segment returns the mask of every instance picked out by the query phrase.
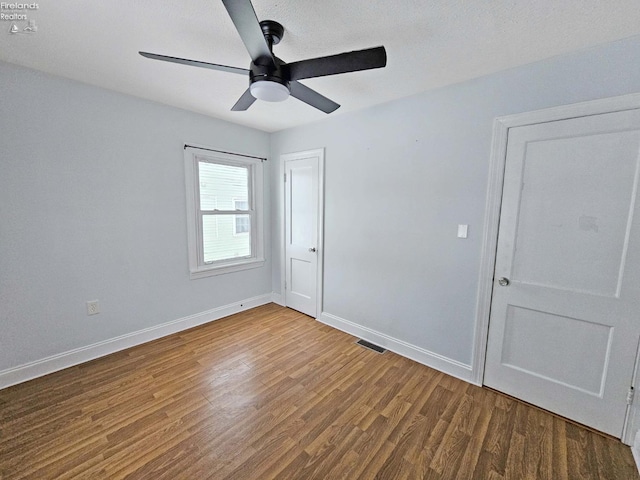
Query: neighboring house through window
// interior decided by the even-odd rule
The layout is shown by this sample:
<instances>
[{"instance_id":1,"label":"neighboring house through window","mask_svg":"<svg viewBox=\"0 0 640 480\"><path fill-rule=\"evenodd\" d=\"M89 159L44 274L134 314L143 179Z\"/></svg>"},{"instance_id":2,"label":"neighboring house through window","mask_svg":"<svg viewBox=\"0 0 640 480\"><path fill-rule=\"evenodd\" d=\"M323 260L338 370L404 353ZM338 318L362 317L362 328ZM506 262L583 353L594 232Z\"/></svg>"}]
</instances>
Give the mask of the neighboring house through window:
<instances>
[{"instance_id":1,"label":"neighboring house through window","mask_svg":"<svg viewBox=\"0 0 640 480\"><path fill-rule=\"evenodd\" d=\"M228 154L218 153L188 146L185 150L185 166L187 186L187 196L190 270L192 278L196 278L261 266L264 262L262 230L262 165L261 160Z\"/></svg>"},{"instance_id":2,"label":"neighboring house through window","mask_svg":"<svg viewBox=\"0 0 640 480\"><path fill-rule=\"evenodd\" d=\"M250 217L247 215L234 215L234 235L248 234L250 231ZM234 210L247 211L248 209L248 204L247 200L242 200L234 199Z\"/></svg>"}]
</instances>

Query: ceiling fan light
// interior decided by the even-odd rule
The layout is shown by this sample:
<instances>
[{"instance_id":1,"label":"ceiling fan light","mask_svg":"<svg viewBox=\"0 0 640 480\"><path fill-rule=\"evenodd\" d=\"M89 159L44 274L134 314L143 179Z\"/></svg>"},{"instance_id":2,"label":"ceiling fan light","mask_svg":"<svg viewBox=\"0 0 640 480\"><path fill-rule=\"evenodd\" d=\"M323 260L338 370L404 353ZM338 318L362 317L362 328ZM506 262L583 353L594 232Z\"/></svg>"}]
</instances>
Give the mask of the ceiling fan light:
<instances>
[{"instance_id":1,"label":"ceiling fan light","mask_svg":"<svg viewBox=\"0 0 640 480\"><path fill-rule=\"evenodd\" d=\"M267 80L255 81L250 86L251 95L257 99L272 102L278 102L286 100L289 96L289 89L284 85L277 82Z\"/></svg>"}]
</instances>

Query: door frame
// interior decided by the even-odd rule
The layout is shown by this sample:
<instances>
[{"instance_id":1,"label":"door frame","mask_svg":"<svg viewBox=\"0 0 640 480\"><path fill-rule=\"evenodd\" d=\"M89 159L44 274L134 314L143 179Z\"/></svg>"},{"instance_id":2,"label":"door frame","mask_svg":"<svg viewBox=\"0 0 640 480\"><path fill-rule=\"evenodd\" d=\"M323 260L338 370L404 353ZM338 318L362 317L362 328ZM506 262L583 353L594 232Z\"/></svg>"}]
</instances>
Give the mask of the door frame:
<instances>
[{"instance_id":1,"label":"door frame","mask_svg":"<svg viewBox=\"0 0 640 480\"><path fill-rule=\"evenodd\" d=\"M323 310L323 288L324 244L324 148L288 153L280 155L279 170L280 198L280 204L282 215L282 223L281 227L282 241L280 247L280 286L282 294L282 302L285 307L287 304L285 283L286 277L286 224L287 220L286 215L286 185L284 181L285 167L286 162L292 160L301 160L307 158L314 157L318 159L318 205L317 232L318 236L317 253L317 262L316 295L317 300L316 311L316 318L320 317Z\"/></svg>"},{"instance_id":2,"label":"door frame","mask_svg":"<svg viewBox=\"0 0 640 480\"><path fill-rule=\"evenodd\" d=\"M493 286L493 280L495 265L506 159L508 134L510 128L580 117L636 109L640 108L640 94L629 94L621 96L595 100L505 116L495 118L493 128L493 136L491 149L485 206L485 218L482 235L482 245L476 309L476 317L472 358L472 382L478 385L483 384ZM623 442L628 434L629 413L628 409L623 436ZM637 383L634 377L634 385Z\"/></svg>"}]
</instances>

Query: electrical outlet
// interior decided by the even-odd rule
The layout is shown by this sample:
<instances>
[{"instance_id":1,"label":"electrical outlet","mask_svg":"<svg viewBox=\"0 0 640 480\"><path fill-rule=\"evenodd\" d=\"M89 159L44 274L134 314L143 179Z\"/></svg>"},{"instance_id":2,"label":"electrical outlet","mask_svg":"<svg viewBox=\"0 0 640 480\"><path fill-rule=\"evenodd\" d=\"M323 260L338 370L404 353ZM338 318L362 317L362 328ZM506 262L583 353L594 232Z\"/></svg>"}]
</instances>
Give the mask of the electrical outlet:
<instances>
[{"instance_id":1,"label":"electrical outlet","mask_svg":"<svg viewBox=\"0 0 640 480\"><path fill-rule=\"evenodd\" d=\"M100 313L98 300L91 300L93 301L88 301L86 302L87 308L87 315L94 315Z\"/></svg>"}]
</instances>

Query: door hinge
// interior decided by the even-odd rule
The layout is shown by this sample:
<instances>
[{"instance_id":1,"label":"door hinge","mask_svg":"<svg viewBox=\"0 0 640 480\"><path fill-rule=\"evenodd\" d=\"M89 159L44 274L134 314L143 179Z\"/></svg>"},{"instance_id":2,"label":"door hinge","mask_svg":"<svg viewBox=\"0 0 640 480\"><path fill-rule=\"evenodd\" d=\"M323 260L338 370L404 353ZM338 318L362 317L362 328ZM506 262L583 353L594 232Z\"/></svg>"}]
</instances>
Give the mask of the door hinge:
<instances>
[{"instance_id":1,"label":"door hinge","mask_svg":"<svg viewBox=\"0 0 640 480\"><path fill-rule=\"evenodd\" d=\"M632 385L629 389L627 396L627 404L630 405L633 403L635 393L634 392L634 388Z\"/></svg>"},{"instance_id":2,"label":"door hinge","mask_svg":"<svg viewBox=\"0 0 640 480\"><path fill-rule=\"evenodd\" d=\"M285 280L284 284L284 288L286 291L287 287L287 283Z\"/></svg>"},{"instance_id":3,"label":"door hinge","mask_svg":"<svg viewBox=\"0 0 640 480\"><path fill-rule=\"evenodd\" d=\"M284 173L284 180L285 184L287 180L287 175L288 174Z\"/></svg>"}]
</instances>

